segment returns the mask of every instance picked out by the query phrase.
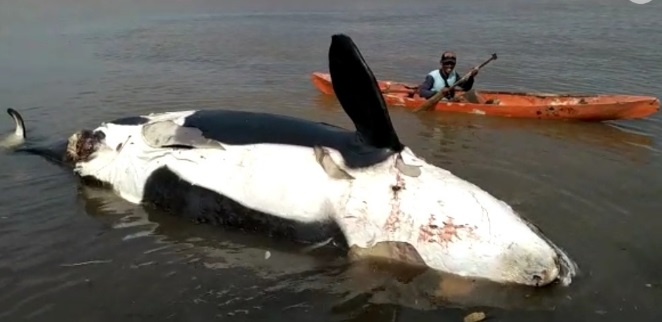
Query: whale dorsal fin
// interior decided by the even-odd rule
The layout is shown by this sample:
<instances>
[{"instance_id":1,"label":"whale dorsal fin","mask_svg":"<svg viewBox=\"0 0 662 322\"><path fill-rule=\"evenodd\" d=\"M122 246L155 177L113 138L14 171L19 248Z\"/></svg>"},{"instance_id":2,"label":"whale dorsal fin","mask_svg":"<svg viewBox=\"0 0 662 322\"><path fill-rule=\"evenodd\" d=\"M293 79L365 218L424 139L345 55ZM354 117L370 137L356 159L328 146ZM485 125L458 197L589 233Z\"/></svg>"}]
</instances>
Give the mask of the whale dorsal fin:
<instances>
[{"instance_id":1,"label":"whale dorsal fin","mask_svg":"<svg viewBox=\"0 0 662 322\"><path fill-rule=\"evenodd\" d=\"M354 124L357 131L362 137L366 143L377 148L387 148L399 153L404 147L400 141L394 129L383 97L380 91L375 77L351 38L343 34L334 34L332 38L328 56L330 73L333 87L335 94L342 107Z\"/></svg>"}]
</instances>

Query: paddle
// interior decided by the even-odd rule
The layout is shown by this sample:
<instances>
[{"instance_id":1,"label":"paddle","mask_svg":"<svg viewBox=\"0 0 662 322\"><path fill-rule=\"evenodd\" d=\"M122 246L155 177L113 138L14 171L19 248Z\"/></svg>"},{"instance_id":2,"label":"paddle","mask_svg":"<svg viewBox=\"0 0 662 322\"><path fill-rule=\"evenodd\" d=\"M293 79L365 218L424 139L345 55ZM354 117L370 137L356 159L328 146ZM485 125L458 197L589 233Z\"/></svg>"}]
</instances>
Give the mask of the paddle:
<instances>
[{"instance_id":1,"label":"paddle","mask_svg":"<svg viewBox=\"0 0 662 322\"><path fill-rule=\"evenodd\" d=\"M418 108L414 109L414 112L418 112L424 110L429 110L439 102L443 97L446 92L453 90L455 87L469 79L470 75L471 75L471 71L465 75L445 91L441 90L437 93L421 104ZM493 53L491 57L476 68L478 71L487 64L493 60L497 60L497 54Z\"/></svg>"}]
</instances>

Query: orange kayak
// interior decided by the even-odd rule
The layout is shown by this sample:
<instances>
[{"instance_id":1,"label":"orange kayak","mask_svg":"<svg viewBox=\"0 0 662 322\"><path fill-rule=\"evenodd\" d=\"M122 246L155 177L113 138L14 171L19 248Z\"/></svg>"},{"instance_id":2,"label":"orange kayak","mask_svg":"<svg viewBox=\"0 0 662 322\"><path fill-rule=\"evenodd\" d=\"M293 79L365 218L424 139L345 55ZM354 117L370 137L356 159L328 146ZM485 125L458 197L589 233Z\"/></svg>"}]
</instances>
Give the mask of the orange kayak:
<instances>
[{"instance_id":1,"label":"orange kayak","mask_svg":"<svg viewBox=\"0 0 662 322\"><path fill-rule=\"evenodd\" d=\"M479 103L441 101L435 105L435 111L454 112L517 118L558 119L566 119L588 121L599 121L644 118L658 112L660 103L658 98L649 96L619 95L575 95L507 92L497 91L477 91ZM416 85L399 82L387 81L377 81L382 92L387 105L415 109L427 100L416 94ZM312 81L316 88L326 95L333 95L333 89L329 73L314 72L311 76ZM456 96L463 93L456 90Z\"/></svg>"}]
</instances>

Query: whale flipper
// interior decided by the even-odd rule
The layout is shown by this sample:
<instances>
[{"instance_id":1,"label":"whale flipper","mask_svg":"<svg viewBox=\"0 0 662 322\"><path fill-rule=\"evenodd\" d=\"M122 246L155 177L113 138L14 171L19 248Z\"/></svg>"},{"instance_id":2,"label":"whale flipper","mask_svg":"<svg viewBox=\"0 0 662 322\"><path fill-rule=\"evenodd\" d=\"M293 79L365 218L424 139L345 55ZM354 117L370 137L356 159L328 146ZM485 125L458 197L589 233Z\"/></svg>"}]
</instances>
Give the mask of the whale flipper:
<instances>
[{"instance_id":1,"label":"whale flipper","mask_svg":"<svg viewBox=\"0 0 662 322\"><path fill-rule=\"evenodd\" d=\"M142 134L143 138L147 144L155 148L184 148L188 149L199 148L209 148L225 150L221 143L204 137L201 130L193 127L183 127L171 121L160 121L145 125L142 129Z\"/></svg>"},{"instance_id":2,"label":"whale flipper","mask_svg":"<svg viewBox=\"0 0 662 322\"><path fill-rule=\"evenodd\" d=\"M366 143L377 148L386 148L399 153L404 147L400 141L394 129L383 97L380 91L375 77L362 55L350 37L343 34L334 34L332 39L328 54L329 64L329 69L335 94L342 107L354 124L357 131Z\"/></svg>"},{"instance_id":3,"label":"whale flipper","mask_svg":"<svg viewBox=\"0 0 662 322\"><path fill-rule=\"evenodd\" d=\"M327 150L320 146L314 146L313 148L317 162L321 165L325 172L331 177L335 179L350 179L348 180L355 179L339 166L329 155Z\"/></svg>"}]
</instances>

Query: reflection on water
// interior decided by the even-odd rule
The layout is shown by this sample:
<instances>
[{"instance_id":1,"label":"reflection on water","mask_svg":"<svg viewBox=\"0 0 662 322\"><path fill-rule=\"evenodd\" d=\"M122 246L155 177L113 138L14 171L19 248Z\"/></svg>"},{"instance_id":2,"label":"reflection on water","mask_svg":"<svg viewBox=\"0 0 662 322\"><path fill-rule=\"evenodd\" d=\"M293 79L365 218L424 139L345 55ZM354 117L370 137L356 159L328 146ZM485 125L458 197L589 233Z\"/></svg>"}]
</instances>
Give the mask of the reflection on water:
<instances>
[{"instance_id":1,"label":"reflection on water","mask_svg":"<svg viewBox=\"0 0 662 322\"><path fill-rule=\"evenodd\" d=\"M300 245L283 242L276 242L263 236L244 233L219 227L204 225L198 225L180 218L146 207L129 204L107 190L95 188L80 186L81 197L85 205L86 212L98 219L106 222L114 228L139 228L139 232L134 229L124 238L137 235L142 237L151 236L158 237L159 242L193 247L200 252L200 256L205 257L193 259L197 261L202 260L207 268L229 268L234 267L249 268L262 277L292 274L316 268L318 264L316 260L324 260L320 257L316 259L304 253Z\"/></svg>"},{"instance_id":2,"label":"reflection on water","mask_svg":"<svg viewBox=\"0 0 662 322\"><path fill-rule=\"evenodd\" d=\"M649 162L654 148L654 138L650 135L627 131L604 123L572 122L556 121L552 120L540 122L539 120L517 120L505 118L488 117L451 113L435 113L431 115L420 115L419 120L426 130L419 133L423 138L431 134L442 142L446 140L454 141L452 133L458 130L465 131L473 129L487 130L495 133L514 132L522 136L538 135L576 145L580 148L598 148L625 155L636 163ZM439 137L441 133L438 128L444 128L443 137Z\"/></svg>"}]
</instances>

